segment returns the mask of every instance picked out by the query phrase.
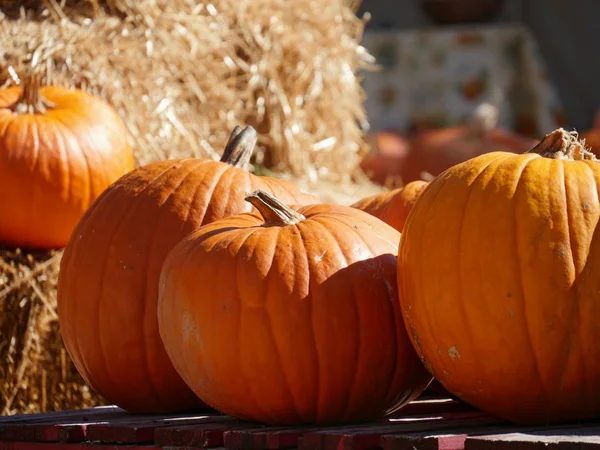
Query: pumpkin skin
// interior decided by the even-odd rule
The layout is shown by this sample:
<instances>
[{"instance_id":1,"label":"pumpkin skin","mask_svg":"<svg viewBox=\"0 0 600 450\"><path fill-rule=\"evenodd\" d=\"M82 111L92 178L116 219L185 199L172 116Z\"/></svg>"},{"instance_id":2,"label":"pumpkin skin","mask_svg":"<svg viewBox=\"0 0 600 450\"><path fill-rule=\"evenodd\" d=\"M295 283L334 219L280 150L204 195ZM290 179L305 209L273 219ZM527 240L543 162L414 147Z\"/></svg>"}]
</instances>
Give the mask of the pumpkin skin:
<instances>
[{"instance_id":1,"label":"pumpkin skin","mask_svg":"<svg viewBox=\"0 0 600 450\"><path fill-rule=\"evenodd\" d=\"M81 91L52 86L40 87L40 74L30 74L22 78L22 86L0 89L0 193L0 244L16 247L47 249L64 247L73 229L89 206L111 183L135 167L135 160L124 123L115 111L104 101Z\"/></svg>"},{"instance_id":2,"label":"pumpkin skin","mask_svg":"<svg viewBox=\"0 0 600 450\"><path fill-rule=\"evenodd\" d=\"M283 425L346 423L374 419L400 407L420 394L431 379L413 350L402 322L395 283L396 256L399 233L381 221L361 211L345 206L321 205L287 208L266 194L258 192L248 197L263 214L244 214L214 222L192 233L173 249L166 260L161 274L158 315L161 336L174 365L187 383L205 402L220 411L244 420Z\"/></svg>"},{"instance_id":3,"label":"pumpkin skin","mask_svg":"<svg viewBox=\"0 0 600 450\"><path fill-rule=\"evenodd\" d=\"M391 131L381 131L374 134L370 137L372 150L365 155L360 164L361 168L370 179L374 182L383 185L392 185L396 184L401 173L403 162L406 158L410 150L409 140L398 133Z\"/></svg>"},{"instance_id":4,"label":"pumpkin skin","mask_svg":"<svg viewBox=\"0 0 600 450\"><path fill-rule=\"evenodd\" d=\"M427 186L429 182L423 181L415 181L403 187L379 194L373 195L360 200L350 206L366 212L380 219L397 230L401 232L403 228L410 211L422 192Z\"/></svg>"},{"instance_id":5,"label":"pumpkin skin","mask_svg":"<svg viewBox=\"0 0 600 450\"><path fill-rule=\"evenodd\" d=\"M598 157L600 154L600 110L594 115L594 120L593 127L585 131L580 134L580 138L584 143L586 147Z\"/></svg>"},{"instance_id":6,"label":"pumpkin skin","mask_svg":"<svg viewBox=\"0 0 600 450\"><path fill-rule=\"evenodd\" d=\"M401 179L405 184L422 179L425 173L435 177L450 167L485 153L496 151L523 153L536 145L536 141L496 127L497 119L497 112L491 105L483 104L476 111L470 122L465 125L442 129L430 130L417 133L411 137L410 144L412 149L405 159L401 173Z\"/></svg>"},{"instance_id":7,"label":"pumpkin skin","mask_svg":"<svg viewBox=\"0 0 600 450\"><path fill-rule=\"evenodd\" d=\"M449 169L430 183L409 215L400 246L398 262L398 279L403 314L412 342L427 368L445 388L473 406L511 421L524 424L544 424L597 417L600 412L598 379L600 375L600 330L596 324L600 311L600 246L598 222L600 218L600 163L571 135L560 129L548 135L532 151L521 155L499 152L483 155Z\"/></svg>"},{"instance_id":8,"label":"pumpkin skin","mask_svg":"<svg viewBox=\"0 0 600 450\"><path fill-rule=\"evenodd\" d=\"M254 176L244 169L256 141L256 132L249 126L242 133L237 127L221 161L193 159L162 161L138 168L115 182L92 206L77 226L62 257L58 288L58 311L63 341L78 370L91 387L112 403L132 412L152 413L188 410L200 406L200 402L175 371L165 351L159 335L157 319L158 280L163 262L171 248L190 232L201 225L226 216L251 210L251 206L238 197L259 187L276 193L289 202L316 202L315 198L286 181Z\"/></svg>"}]
</instances>

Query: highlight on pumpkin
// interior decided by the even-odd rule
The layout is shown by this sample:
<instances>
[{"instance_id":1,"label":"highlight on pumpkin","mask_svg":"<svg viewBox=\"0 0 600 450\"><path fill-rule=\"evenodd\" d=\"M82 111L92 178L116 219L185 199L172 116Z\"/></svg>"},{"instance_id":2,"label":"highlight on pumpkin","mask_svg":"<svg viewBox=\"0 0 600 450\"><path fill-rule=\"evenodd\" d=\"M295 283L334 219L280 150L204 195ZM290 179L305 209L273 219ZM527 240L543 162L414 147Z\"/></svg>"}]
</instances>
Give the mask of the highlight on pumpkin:
<instances>
[{"instance_id":1,"label":"highlight on pumpkin","mask_svg":"<svg viewBox=\"0 0 600 450\"><path fill-rule=\"evenodd\" d=\"M171 250L162 267L158 306L159 330L167 352L179 374L205 403L226 414L248 421L286 425L349 423L377 419L400 408L420 394L431 379L412 348L402 321L396 286L397 251L400 233L373 216L351 207L325 204L289 206L261 189L245 196L260 213L236 215L204 225L187 236Z\"/></svg>"},{"instance_id":2,"label":"highlight on pumpkin","mask_svg":"<svg viewBox=\"0 0 600 450\"><path fill-rule=\"evenodd\" d=\"M19 86L0 89L0 193L0 244L13 247L48 249L64 247L74 227L94 200L112 183L135 167L133 151L128 140L128 133L123 121L113 108L101 99L75 89L42 85L42 73L29 71L21 75L21 82Z\"/></svg>"},{"instance_id":3,"label":"highlight on pumpkin","mask_svg":"<svg viewBox=\"0 0 600 450\"><path fill-rule=\"evenodd\" d=\"M398 285L404 320L414 347L430 372L447 390L462 400L497 417L521 424L546 425L550 423L575 422L594 418L600 415L599 386L588 381L600 378L600 347L596 319L600 313L600 266L597 262L600 257L597 228L600 218L600 165L594 155L586 149L575 133L560 128L548 134L533 148L521 154L502 152L484 154L450 168L430 183L414 205L404 229L398 255Z\"/></svg>"}]
</instances>

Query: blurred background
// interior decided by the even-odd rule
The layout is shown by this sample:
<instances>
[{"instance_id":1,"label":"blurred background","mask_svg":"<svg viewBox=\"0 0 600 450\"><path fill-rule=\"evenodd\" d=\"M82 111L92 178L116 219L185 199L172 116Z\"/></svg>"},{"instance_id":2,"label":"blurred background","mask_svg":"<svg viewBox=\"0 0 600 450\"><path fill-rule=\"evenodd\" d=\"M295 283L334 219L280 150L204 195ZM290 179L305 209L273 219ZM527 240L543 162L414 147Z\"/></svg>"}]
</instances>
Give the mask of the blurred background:
<instances>
[{"instance_id":1,"label":"blurred background","mask_svg":"<svg viewBox=\"0 0 600 450\"><path fill-rule=\"evenodd\" d=\"M362 73L366 95L365 108L370 125L370 140L375 150L362 161L362 167L374 182L396 184L399 177L403 183L438 174L445 168L486 151L500 150L522 152L547 133L558 127L577 130L593 151L597 147L594 123L600 102L600 89L596 88L600 73L600 60L587 54L596 42L595 23L600 16L600 2L589 0L570 2L558 0L401 0L393 2L382 0L364 0L358 9L359 15L365 14L370 18L361 43L376 60L378 71Z\"/></svg>"}]
</instances>

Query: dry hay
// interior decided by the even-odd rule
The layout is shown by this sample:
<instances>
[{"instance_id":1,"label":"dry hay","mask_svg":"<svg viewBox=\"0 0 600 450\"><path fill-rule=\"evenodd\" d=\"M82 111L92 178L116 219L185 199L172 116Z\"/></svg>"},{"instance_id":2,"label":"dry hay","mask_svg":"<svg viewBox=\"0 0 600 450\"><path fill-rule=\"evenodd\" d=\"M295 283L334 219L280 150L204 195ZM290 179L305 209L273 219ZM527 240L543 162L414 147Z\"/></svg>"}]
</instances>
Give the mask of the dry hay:
<instances>
[{"instance_id":1,"label":"dry hay","mask_svg":"<svg viewBox=\"0 0 600 450\"><path fill-rule=\"evenodd\" d=\"M65 409L75 406L91 406L98 403L99 399L82 381L72 364L62 344L57 325L56 302L56 286L60 252L40 253L27 253L0 249L0 351L0 411L1 415Z\"/></svg>"},{"instance_id":2,"label":"dry hay","mask_svg":"<svg viewBox=\"0 0 600 450\"><path fill-rule=\"evenodd\" d=\"M232 127L241 123L251 124L260 131L262 148L259 161L269 167L301 177L324 178L347 181L359 162L365 118L362 102L363 92L355 75L357 69L367 63L368 55L358 44L364 24L342 1L320 0L297 0L286 2L274 0L217 0L211 3L174 0L130 2L112 0L113 8L127 10L126 21L100 12L93 20L77 14L77 10L54 8L54 15L63 21L5 20L0 22L0 83L18 81L11 67L17 71L33 62L45 68L50 82L78 86L107 98L126 120L136 144L138 161L142 164L152 160L188 156L218 157ZM89 1L76 1L89 14ZM71 21L66 19L69 10Z\"/></svg>"},{"instance_id":3,"label":"dry hay","mask_svg":"<svg viewBox=\"0 0 600 450\"><path fill-rule=\"evenodd\" d=\"M256 158L256 167L268 167L279 176L291 176L329 201L347 204L378 189L372 185L351 183L356 167L365 147L363 137L366 121L362 105L363 93L355 74L360 67L370 63L370 56L358 45L364 25L354 14L358 1L312 0L215 0L211 3L186 0L138 0L0 1L0 48L0 86L18 83L18 72L31 65L40 66L51 83L78 87L106 98L125 120L135 146L138 164L175 157L218 157L231 130L237 124L251 124L260 131L260 145ZM40 254L0 250L0 381L0 413L5 414L84 407L102 402L81 380L61 345L56 314L56 285L60 253Z\"/></svg>"}]
</instances>

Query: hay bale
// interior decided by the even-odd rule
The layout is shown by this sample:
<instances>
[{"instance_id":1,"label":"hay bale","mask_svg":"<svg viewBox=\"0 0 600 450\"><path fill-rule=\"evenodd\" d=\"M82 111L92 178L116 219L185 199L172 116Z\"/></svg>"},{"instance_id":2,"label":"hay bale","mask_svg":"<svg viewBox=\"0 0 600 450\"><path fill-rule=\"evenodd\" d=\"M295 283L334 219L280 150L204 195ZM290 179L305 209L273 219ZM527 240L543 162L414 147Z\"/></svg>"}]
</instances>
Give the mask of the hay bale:
<instances>
[{"instance_id":1,"label":"hay bale","mask_svg":"<svg viewBox=\"0 0 600 450\"><path fill-rule=\"evenodd\" d=\"M310 189L323 192L323 200L347 204L374 191L374 186L350 184L364 150L363 132L367 124L362 104L364 94L354 73L373 61L359 44L364 25L354 14L359 2L323 0L215 0L211 3L180 0L71 0L28 0L20 2L0 0L0 69L0 86L18 83L18 72L31 64L43 68L50 83L78 87L107 99L125 120L135 148L138 163L188 156L218 158L232 128L238 124L251 124L261 133L255 164L272 169L277 176L293 176ZM30 254L5 250L0 255L0 410L3 414L83 407L102 403L102 399L90 391L77 374L60 341L56 311L56 283L60 253Z\"/></svg>"},{"instance_id":2,"label":"hay bale","mask_svg":"<svg viewBox=\"0 0 600 450\"><path fill-rule=\"evenodd\" d=\"M344 2L327 0L298 0L287 2L272 0L217 0L211 3L176 0L127 2L113 0L109 9L128 14L124 19L99 11L93 19L89 19L91 0L74 2L80 7L60 9L53 1L45 0L54 6L47 15L63 20L0 20L0 84L16 83L15 71L34 62L45 68L50 82L80 87L104 97L115 106L126 121L136 144L138 161L143 164L153 160L189 156L217 158L231 129L240 122L253 125L261 135L258 162L278 171L291 172L294 176L347 181L359 163L366 120L362 104L363 92L355 75L359 68L369 63L370 57L359 44L364 24Z\"/></svg>"},{"instance_id":3,"label":"hay bale","mask_svg":"<svg viewBox=\"0 0 600 450\"><path fill-rule=\"evenodd\" d=\"M40 253L25 253L18 250L0 250L0 362L0 414L29 413L70 408L76 406L84 407L102 403L101 399L86 386L75 369L62 344L58 329L56 307L56 289L60 252Z\"/></svg>"}]
</instances>

